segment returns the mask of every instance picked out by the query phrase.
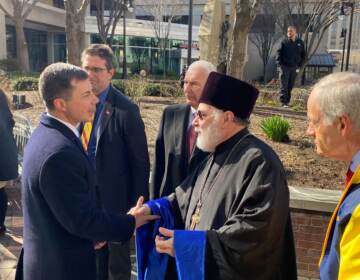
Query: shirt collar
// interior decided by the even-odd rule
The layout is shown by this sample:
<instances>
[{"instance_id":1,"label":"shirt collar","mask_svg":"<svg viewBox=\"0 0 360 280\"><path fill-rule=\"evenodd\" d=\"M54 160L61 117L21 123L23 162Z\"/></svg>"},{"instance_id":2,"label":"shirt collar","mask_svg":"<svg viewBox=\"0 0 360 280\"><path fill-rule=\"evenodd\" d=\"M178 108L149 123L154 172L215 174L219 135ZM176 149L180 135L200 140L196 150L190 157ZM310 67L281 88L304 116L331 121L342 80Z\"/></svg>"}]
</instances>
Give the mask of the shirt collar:
<instances>
[{"instance_id":1,"label":"shirt collar","mask_svg":"<svg viewBox=\"0 0 360 280\"><path fill-rule=\"evenodd\" d=\"M98 97L99 98L99 102L100 104L104 104L105 101L107 96L110 89L110 85L103 91L102 91Z\"/></svg>"},{"instance_id":2,"label":"shirt collar","mask_svg":"<svg viewBox=\"0 0 360 280\"><path fill-rule=\"evenodd\" d=\"M360 149L355 155L352 160L350 166L351 171L354 172L355 172L357 168L360 164Z\"/></svg>"},{"instance_id":3,"label":"shirt collar","mask_svg":"<svg viewBox=\"0 0 360 280\"><path fill-rule=\"evenodd\" d=\"M80 136L80 134L77 128L71 124L52 115L48 112L45 114L50 117L60 122L66 126L79 138Z\"/></svg>"},{"instance_id":4,"label":"shirt collar","mask_svg":"<svg viewBox=\"0 0 360 280\"><path fill-rule=\"evenodd\" d=\"M190 106L189 116L188 129L192 124L193 119L194 121L195 115L197 111L195 108L191 107Z\"/></svg>"}]
</instances>

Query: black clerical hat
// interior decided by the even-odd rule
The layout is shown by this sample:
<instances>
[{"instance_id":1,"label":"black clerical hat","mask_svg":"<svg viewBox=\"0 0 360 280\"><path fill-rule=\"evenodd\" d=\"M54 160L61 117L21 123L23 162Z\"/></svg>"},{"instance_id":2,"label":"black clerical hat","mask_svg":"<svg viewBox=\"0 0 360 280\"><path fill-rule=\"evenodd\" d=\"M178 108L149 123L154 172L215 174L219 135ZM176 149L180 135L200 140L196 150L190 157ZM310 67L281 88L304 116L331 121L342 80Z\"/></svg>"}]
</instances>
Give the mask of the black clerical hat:
<instances>
[{"instance_id":1,"label":"black clerical hat","mask_svg":"<svg viewBox=\"0 0 360 280\"><path fill-rule=\"evenodd\" d=\"M211 72L207 80L200 99L200 103L204 103L212 106L224 111L232 111L236 117L243 119L248 119L253 109L259 93L255 87L245 82L226 75L215 72Z\"/></svg>"}]
</instances>

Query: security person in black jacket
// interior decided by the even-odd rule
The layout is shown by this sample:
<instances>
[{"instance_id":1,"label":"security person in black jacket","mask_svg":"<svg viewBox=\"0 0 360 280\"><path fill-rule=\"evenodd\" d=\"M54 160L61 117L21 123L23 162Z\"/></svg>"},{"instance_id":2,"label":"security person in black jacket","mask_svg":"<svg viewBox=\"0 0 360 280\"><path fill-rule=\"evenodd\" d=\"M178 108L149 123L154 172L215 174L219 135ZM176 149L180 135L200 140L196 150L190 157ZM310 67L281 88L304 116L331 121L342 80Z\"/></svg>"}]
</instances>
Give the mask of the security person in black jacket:
<instances>
[{"instance_id":1,"label":"security person in black jacket","mask_svg":"<svg viewBox=\"0 0 360 280\"><path fill-rule=\"evenodd\" d=\"M297 34L296 27L290 25L287 30L287 38L282 41L280 47L277 52L277 61L280 67L280 78L281 86L280 97L280 101L283 107L289 107L290 97L291 99L291 93L296 77L296 70L303 64L305 57L305 50L303 41L299 38L297 38Z\"/></svg>"}]
</instances>

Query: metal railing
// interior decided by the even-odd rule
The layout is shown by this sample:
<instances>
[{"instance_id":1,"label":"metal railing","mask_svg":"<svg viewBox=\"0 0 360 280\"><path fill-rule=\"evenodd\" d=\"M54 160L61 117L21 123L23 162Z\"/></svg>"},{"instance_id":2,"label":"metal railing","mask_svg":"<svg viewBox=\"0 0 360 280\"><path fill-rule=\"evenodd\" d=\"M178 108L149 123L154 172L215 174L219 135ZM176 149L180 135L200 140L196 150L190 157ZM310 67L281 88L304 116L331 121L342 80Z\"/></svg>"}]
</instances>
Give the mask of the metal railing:
<instances>
[{"instance_id":1,"label":"metal railing","mask_svg":"<svg viewBox=\"0 0 360 280\"><path fill-rule=\"evenodd\" d=\"M14 113L13 118L14 116L15 125L13 129L13 132L15 140L18 150L18 169L20 175L22 172L22 165L24 149L29 139L32 132L32 128L31 123L29 119L22 115Z\"/></svg>"}]
</instances>

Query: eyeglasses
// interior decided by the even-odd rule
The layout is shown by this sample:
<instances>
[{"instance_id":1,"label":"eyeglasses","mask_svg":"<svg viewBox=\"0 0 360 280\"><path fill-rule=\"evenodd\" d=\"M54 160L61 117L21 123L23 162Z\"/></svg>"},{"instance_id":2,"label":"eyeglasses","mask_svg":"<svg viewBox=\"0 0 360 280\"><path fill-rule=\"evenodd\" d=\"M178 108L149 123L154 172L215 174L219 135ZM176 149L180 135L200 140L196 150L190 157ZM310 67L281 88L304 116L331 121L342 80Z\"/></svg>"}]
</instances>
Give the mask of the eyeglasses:
<instances>
[{"instance_id":1,"label":"eyeglasses","mask_svg":"<svg viewBox=\"0 0 360 280\"><path fill-rule=\"evenodd\" d=\"M202 119L206 118L207 114L201 111L202 110L197 110L196 115L201 119L199 120L204 120Z\"/></svg>"},{"instance_id":2,"label":"eyeglasses","mask_svg":"<svg viewBox=\"0 0 360 280\"><path fill-rule=\"evenodd\" d=\"M95 73L97 74L108 69L104 68L94 67L84 67L85 71L90 72L90 71Z\"/></svg>"}]
</instances>

